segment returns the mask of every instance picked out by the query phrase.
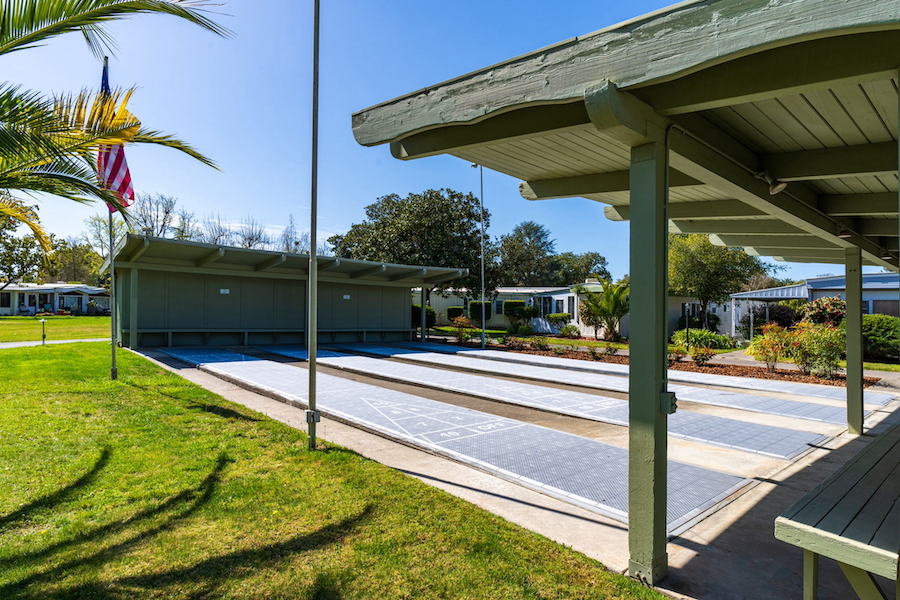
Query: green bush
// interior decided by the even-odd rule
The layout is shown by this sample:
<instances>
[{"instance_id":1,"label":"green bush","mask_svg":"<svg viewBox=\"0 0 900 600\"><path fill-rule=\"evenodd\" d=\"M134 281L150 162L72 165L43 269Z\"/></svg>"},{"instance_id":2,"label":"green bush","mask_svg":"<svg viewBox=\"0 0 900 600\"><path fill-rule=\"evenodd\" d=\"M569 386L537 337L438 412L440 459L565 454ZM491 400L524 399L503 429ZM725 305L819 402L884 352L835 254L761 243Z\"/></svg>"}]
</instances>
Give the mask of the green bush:
<instances>
[{"instance_id":1,"label":"green bush","mask_svg":"<svg viewBox=\"0 0 900 600\"><path fill-rule=\"evenodd\" d=\"M413 304L411 308L411 325L414 329L420 327L421 323L421 307L417 304ZM426 327L431 328L435 326L436 322L436 311L430 306L426 305Z\"/></svg>"},{"instance_id":2,"label":"green bush","mask_svg":"<svg viewBox=\"0 0 900 600\"><path fill-rule=\"evenodd\" d=\"M514 332L518 335L525 336L531 335L535 332L532 326L528 324L523 324L516 327Z\"/></svg>"},{"instance_id":3,"label":"green bush","mask_svg":"<svg viewBox=\"0 0 900 600\"><path fill-rule=\"evenodd\" d=\"M865 358L872 360L895 360L900 358L900 318L887 315L874 314L863 316L862 332Z\"/></svg>"},{"instance_id":4,"label":"green bush","mask_svg":"<svg viewBox=\"0 0 900 600\"><path fill-rule=\"evenodd\" d=\"M715 353L710 348L694 346L691 350L691 357L694 363L701 367L706 365L711 360Z\"/></svg>"},{"instance_id":5,"label":"green bush","mask_svg":"<svg viewBox=\"0 0 900 600\"><path fill-rule=\"evenodd\" d=\"M482 304L480 301L471 301L468 307L469 318L477 323L481 324ZM485 320L488 321L492 318L492 302L485 302Z\"/></svg>"},{"instance_id":6,"label":"green bush","mask_svg":"<svg viewBox=\"0 0 900 600\"><path fill-rule=\"evenodd\" d=\"M846 302L839 297L824 297L808 303L803 306L803 320L816 324L829 325L835 327L839 325L845 317L846 311Z\"/></svg>"},{"instance_id":7,"label":"green bush","mask_svg":"<svg viewBox=\"0 0 900 600\"><path fill-rule=\"evenodd\" d=\"M535 337L531 339L531 346L536 349L544 351L549 350L550 344L545 338L541 337Z\"/></svg>"},{"instance_id":8,"label":"green bush","mask_svg":"<svg viewBox=\"0 0 900 600\"><path fill-rule=\"evenodd\" d=\"M460 306L452 306L447 308L447 319L452 322L458 317L465 316L465 312L464 307Z\"/></svg>"},{"instance_id":9,"label":"green bush","mask_svg":"<svg viewBox=\"0 0 900 600\"><path fill-rule=\"evenodd\" d=\"M562 337L570 339L576 339L580 337L580 332L577 326L572 324L567 324L561 327L559 334Z\"/></svg>"},{"instance_id":10,"label":"green bush","mask_svg":"<svg viewBox=\"0 0 900 600\"><path fill-rule=\"evenodd\" d=\"M708 313L707 316L708 329L714 332L718 331L718 326L720 323L720 318L717 314ZM691 316L687 319L690 323L689 327L700 329L702 328L702 318L699 316ZM685 316L683 314L679 319L677 325L677 329L684 329L686 320Z\"/></svg>"},{"instance_id":11,"label":"green bush","mask_svg":"<svg viewBox=\"0 0 900 600\"><path fill-rule=\"evenodd\" d=\"M754 337L749 346L745 352L755 359L766 363L768 372L775 372L779 360L784 357L791 338L791 333L783 327L775 323L767 323L762 330L762 335Z\"/></svg>"},{"instance_id":12,"label":"green bush","mask_svg":"<svg viewBox=\"0 0 900 600\"><path fill-rule=\"evenodd\" d=\"M689 329L689 344L686 343L687 336L685 330L681 329L674 332L672 336L672 343L678 346L694 348L697 347L715 349L730 349L735 347L734 343L729 337L703 329Z\"/></svg>"},{"instance_id":13,"label":"green bush","mask_svg":"<svg viewBox=\"0 0 900 600\"><path fill-rule=\"evenodd\" d=\"M841 328L802 322L792 332L787 352L802 373L832 379L838 371L845 346L845 337Z\"/></svg>"},{"instance_id":14,"label":"green bush","mask_svg":"<svg viewBox=\"0 0 900 600\"><path fill-rule=\"evenodd\" d=\"M550 325L557 328L561 328L562 327L570 322L572 318L569 313L552 313L546 315L545 318Z\"/></svg>"}]
</instances>

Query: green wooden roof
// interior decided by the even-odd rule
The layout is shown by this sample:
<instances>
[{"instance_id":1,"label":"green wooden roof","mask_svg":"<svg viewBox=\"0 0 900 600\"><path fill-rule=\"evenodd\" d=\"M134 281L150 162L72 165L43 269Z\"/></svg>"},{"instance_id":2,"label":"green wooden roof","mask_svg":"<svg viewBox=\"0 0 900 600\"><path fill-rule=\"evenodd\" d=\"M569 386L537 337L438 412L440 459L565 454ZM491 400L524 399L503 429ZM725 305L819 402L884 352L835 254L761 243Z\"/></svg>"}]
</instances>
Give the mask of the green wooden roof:
<instances>
[{"instance_id":1,"label":"green wooden roof","mask_svg":"<svg viewBox=\"0 0 900 600\"><path fill-rule=\"evenodd\" d=\"M603 30L556 44L362 110L353 116L353 135L364 146L390 143L392 155L405 160L446 153L522 179L521 196L533 201L580 196L604 203L610 220L628 220L630 147L634 144L634 132L602 118L603 111L642 112L662 127L671 127L670 219L672 232L716 234L715 243L748 248L751 253L805 262L843 262L845 248L861 247L865 263L898 268L898 67L900 63L900 0L789 0L707 0L679 4ZM788 188L774 196L769 194L771 183L786 183Z\"/></svg>"}]
</instances>

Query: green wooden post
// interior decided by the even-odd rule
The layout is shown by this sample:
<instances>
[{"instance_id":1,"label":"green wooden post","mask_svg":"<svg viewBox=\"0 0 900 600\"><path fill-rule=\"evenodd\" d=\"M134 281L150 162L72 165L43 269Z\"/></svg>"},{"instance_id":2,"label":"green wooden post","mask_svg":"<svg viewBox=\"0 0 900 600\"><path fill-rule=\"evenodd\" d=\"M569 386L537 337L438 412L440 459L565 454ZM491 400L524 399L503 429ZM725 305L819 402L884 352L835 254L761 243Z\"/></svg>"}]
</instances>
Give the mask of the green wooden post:
<instances>
[{"instance_id":1,"label":"green wooden post","mask_svg":"<svg viewBox=\"0 0 900 600\"><path fill-rule=\"evenodd\" d=\"M115 303L114 309L116 312L116 338L115 342L121 347L123 344L122 301L124 297L124 287L123 278L119 275L116 280L116 287L115 291L117 300Z\"/></svg>"},{"instance_id":2,"label":"green wooden post","mask_svg":"<svg viewBox=\"0 0 900 600\"><path fill-rule=\"evenodd\" d=\"M803 549L803 600L817 600L818 596L819 562L818 555L808 550Z\"/></svg>"},{"instance_id":3,"label":"green wooden post","mask_svg":"<svg viewBox=\"0 0 900 600\"><path fill-rule=\"evenodd\" d=\"M133 268L130 272L129 283L129 340L128 347L135 350L138 346L138 270Z\"/></svg>"},{"instance_id":4,"label":"green wooden post","mask_svg":"<svg viewBox=\"0 0 900 600\"><path fill-rule=\"evenodd\" d=\"M846 377L847 421L849 433L859 435L863 433L863 353L862 330L862 297L861 252L858 247L845 249L846 300Z\"/></svg>"},{"instance_id":5,"label":"green wooden post","mask_svg":"<svg viewBox=\"0 0 900 600\"><path fill-rule=\"evenodd\" d=\"M665 305L667 290L666 146L660 135L658 141L631 148L630 202L631 212L630 235L631 310L629 395L630 405L629 428L629 574L646 582L655 583L665 575L667 568L666 540L667 454L667 419L662 407L662 399L666 389L666 334Z\"/></svg>"}]
</instances>

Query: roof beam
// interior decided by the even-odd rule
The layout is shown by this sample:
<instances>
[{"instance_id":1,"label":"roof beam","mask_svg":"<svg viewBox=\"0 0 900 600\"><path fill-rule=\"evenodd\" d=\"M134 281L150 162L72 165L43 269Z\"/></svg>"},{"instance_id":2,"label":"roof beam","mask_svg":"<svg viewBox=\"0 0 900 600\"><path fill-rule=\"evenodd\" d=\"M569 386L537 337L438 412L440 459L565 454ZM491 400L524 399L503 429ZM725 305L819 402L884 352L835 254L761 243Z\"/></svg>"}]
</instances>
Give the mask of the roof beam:
<instances>
[{"instance_id":1,"label":"roof beam","mask_svg":"<svg viewBox=\"0 0 900 600\"><path fill-rule=\"evenodd\" d=\"M774 179L782 181L798 181L869 175L891 174L897 172L898 144L893 142L888 142L774 154L763 157L762 161L763 167Z\"/></svg>"},{"instance_id":2,"label":"roof beam","mask_svg":"<svg viewBox=\"0 0 900 600\"><path fill-rule=\"evenodd\" d=\"M900 36L895 30L876 33L824 38L778 48L729 61L665 83L634 89L636 95L654 107L663 115L676 115L797 94L844 84L891 77L900 63Z\"/></svg>"},{"instance_id":3,"label":"roof beam","mask_svg":"<svg viewBox=\"0 0 900 600\"><path fill-rule=\"evenodd\" d=\"M423 278L428 274L428 269L424 268L409 270L391 276L387 279L390 281L398 281L414 277L418 275Z\"/></svg>"},{"instance_id":4,"label":"roof beam","mask_svg":"<svg viewBox=\"0 0 900 600\"><path fill-rule=\"evenodd\" d=\"M845 257L842 252L841 256L819 257L800 257L787 255L783 256L778 255L769 257L777 261L796 263L814 263L837 264L845 264ZM876 264L875 262L863 258L863 265L872 266Z\"/></svg>"},{"instance_id":5,"label":"roof beam","mask_svg":"<svg viewBox=\"0 0 900 600\"><path fill-rule=\"evenodd\" d=\"M221 259L225 254L225 249L220 247L219 247L196 261L196 265L198 268L207 266Z\"/></svg>"},{"instance_id":6,"label":"roof beam","mask_svg":"<svg viewBox=\"0 0 900 600\"><path fill-rule=\"evenodd\" d=\"M531 136L549 131L582 126L590 124L583 102L571 103L532 107L503 114L471 124L457 125L411 135L403 139L390 144L391 152L394 157L403 160L408 160L446 153L456 150L478 146L501 140L511 140L521 137Z\"/></svg>"},{"instance_id":7,"label":"roof beam","mask_svg":"<svg viewBox=\"0 0 900 600\"><path fill-rule=\"evenodd\" d=\"M325 260L329 261L324 264L317 264L317 270L319 272L332 270L340 267L341 263L341 258L330 258Z\"/></svg>"},{"instance_id":8,"label":"roof beam","mask_svg":"<svg viewBox=\"0 0 900 600\"><path fill-rule=\"evenodd\" d=\"M468 274L468 269L462 269L449 274L443 274L435 275L428 277L424 278L424 283L438 283L455 279L462 277Z\"/></svg>"},{"instance_id":9,"label":"roof beam","mask_svg":"<svg viewBox=\"0 0 900 600\"><path fill-rule=\"evenodd\" d=\"M730 234L759 235L776 235L796 233L802 233L799 229L784 222L772 219L735 219L683 220L677 219L671 221L670 232L675 233Z\"/></svg>"},{"instance_id":10,"label":"roof beam","mask_svg":"<svg viewBox=\"0 0 900 600\"><path fill-rule=\"evenodd\" d=\"M386 272L387 266L383 264L365 268L350 274L349 277L352 279L373 275L380 274Z\"/></svg>"},{"instance_id":11,"label":"roof beam","mask_svg":"<svg viewBox=\"0 0 900 600\"><path fill-rule=\"evenodd\" d=\"M763 211L751 207L744 203L737 200L716 200L712 201L682 202L669 204L668 215L670 219L687 219L698 220L732 218L743 218L766 215ZM604 208L604 213L607 218L614 221L624 221L630 219L630 206L608 206Z\"/></svg>"},{"instance_id":12,"label":"roof beam","mask_svg":"<svg viewBox=\"0 0 900 600\"><path fill-rule=\"evenodd\" d=\"M150 240L146 238L143 238L141 243L132 253L126 260L129 262L133 262L142 256L149 249L150 245Z\"/></svg>"},{"instance_id":13,"label":"roof beam","mask_svg":"<svg viewBox=\"0 0 900 600\"><path fill-rule=\"evenodd\" d=\"M896 216L898 212L898 197L896 192L885 192L881 193L830 195L819 196L817 203L819 210L832 217L843 217L873 215Z\"/></svg>"},{"instance_id":14,"label":"roof beam","mask_svg":"<svg viewBox=\"0 0 900 600\"><path fill-rule=\"evenodd\" d=\"M254 270L258 272L266 271L282 264L287 260L287 254L279 254L259 263L256 265L254 265Z\"/></svg>"},{"instance_id":15,"label":"roof beam","mask_svg":"<svg viewBox=\"0 0 900 600\"><path fill-rule=\"evenodd\" d=\"M800 235L770 235L766 236L750 235L710 235L710 240L716 245L734 247L773 248L836 249L836 246L832 245L818 237L806 234Z\"/></svg>"},{"instance_id":16,"label":"roof beam","mask_svg":"<svg viewBox=\"0 0 900 600\"><path fill-rule=\"evenodd\" d=\"M862 218L853 220L853 229L863 235L872 236L897 237L900 233L900 229L897 218Z\"/></svg>"},{"instance_id":17,"label":"roof beam","mask_svg":"<svg viewBox=\"0 0 900 600\"><path fill-rule=\"evenodd\" d=\"M528 200L542 200L583 196L587 195L630 191L629 171L618 171L553 179L538 180L521 182L519 187L521 196ZM679 172L670 170L669 181L670 187L677 187L702 185L702 183Z\"/></svg>"},{"instance_id":18,"label":"roof beam","mask_svg":"<svg viewBox=\"0 0 900 600\"><path fill-rule=\"evenodd\" d=\"M751 246L745 248L748 253L757 256L788 256L802 258L839 258L842 263L846 252L844 248L801 248L767 247ZM868 259L875 265L874 259Z\"/></svg>"}]
</instances>

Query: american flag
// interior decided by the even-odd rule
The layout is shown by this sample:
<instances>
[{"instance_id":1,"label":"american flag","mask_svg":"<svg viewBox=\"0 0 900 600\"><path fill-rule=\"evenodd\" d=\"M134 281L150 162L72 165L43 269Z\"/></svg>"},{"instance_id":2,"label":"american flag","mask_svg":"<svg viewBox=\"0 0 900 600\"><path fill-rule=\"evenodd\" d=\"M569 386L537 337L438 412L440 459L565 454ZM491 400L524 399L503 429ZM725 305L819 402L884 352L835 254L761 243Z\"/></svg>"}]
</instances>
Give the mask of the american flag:
<instances>
[{"instance_id":1,"label":"american flag","mask_svg":"<svg viewBox=\"0 0 900 600\"><path fill-rule=\"evenodd\" d=\"M134 192L130 173L125 156L124 144L109 144L98 147L97 164L98 175L101 187L114 193L118 198L123 208L131 205L134 199ZM101 87L101 94L108 96L111 92L109 87L108 70L108 61L104 59ZM114 204L107 203L110 212L114 212L118 209Z\"/></svg>"}]
</instances>

